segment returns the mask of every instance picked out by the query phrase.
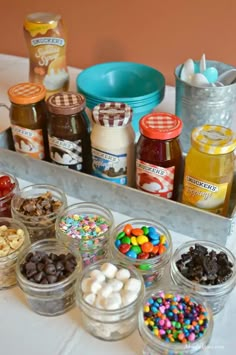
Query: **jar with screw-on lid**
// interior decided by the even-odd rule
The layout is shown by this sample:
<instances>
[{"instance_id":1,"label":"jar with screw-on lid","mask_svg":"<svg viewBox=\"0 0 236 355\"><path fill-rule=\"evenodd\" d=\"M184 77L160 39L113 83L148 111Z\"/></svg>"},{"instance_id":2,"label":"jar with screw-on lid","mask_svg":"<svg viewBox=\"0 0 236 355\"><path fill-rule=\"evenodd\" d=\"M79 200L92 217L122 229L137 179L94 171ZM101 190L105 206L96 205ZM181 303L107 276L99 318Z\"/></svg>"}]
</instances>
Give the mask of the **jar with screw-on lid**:
<instances>
[{"instance_id":1,"label":"jar with screw-on lid","mask_svg":"<svg viewBox=\"0 0 236 355\"><path fill-rule=\"evenodd\" d=\"M136 185L138 189L165 198L176 200L178 199L178 191L183 161L181 148L179 140L179 136L182 130L182 121L176 116L169 113L155 112L144 116L140 121L139 124L141 134L137 144L136 155Z\"/></svg>"},{"instance_id":2,"label":"jar with screw-on lid","mask_svg":"<svg viewBox=\"0 0 236 355\"><path fill-rule=\"evenodd\" d=\"M126 104L117 102L106 102L95 106L92 112L92 118L95 124L94 124L91 135L92 157L92 174L103 179L123 185L134 186L135 158L135 134L131 125L132 115L132 108Z\"/></svg>"},{"instance_id":3,"label":"jar with screw-on lid","mask_svg":"<svg viewBox=\"0 0 236 355\"><path fill-rule=\"evenodd\" d=\"M91 173L91 154L90 131L90 123L85 111L86 101L83 95L71 92L62 92L50 96L47 101L47 105L49 112L48 133L50 157L53 163L61 165L69 168L75 170L87 173Z\"/></svg>"},{"instance_id":4,"label":"jar with screw-on lid","mask_svg":"<svg viewBox=\"0 0 236 355\"><path fill-rule=\"evenodd\" d=\"M14 142L15 149L16 151L37 159L46 160L48 159L47 121L47 110L45 100L46 90L42 84L26 82L28 83L19 83L9 88L8 95L11 102L10 111L11 128Z\"/></svg>"},{"instance_id":5,"label":"jar with screw-on lid","mask_svg":"<svg viewBox=\"0 0 236 355\"><path fill-rule=\"evenodd\" d=\"M236 147L236 135L231 129L217 125L204 125L193 129L191 137L192 145L186 157L185 166L182 200L183 203L195 207L206 210L210 212L226 216L228 209L234 174L234 151Z\"/></svg>"}]
</instances>

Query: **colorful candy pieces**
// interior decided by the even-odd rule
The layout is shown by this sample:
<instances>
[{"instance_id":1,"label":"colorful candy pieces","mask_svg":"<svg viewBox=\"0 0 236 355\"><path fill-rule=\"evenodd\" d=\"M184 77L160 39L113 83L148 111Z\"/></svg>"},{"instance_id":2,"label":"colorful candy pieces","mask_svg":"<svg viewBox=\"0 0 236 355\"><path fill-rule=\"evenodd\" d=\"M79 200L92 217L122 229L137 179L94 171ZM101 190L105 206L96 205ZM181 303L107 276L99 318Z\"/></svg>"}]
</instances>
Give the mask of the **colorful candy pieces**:
<instances>
[{"instance_id":1,"label":"colorful candy pieces","mask_svg":"<svg viewBox=\"0 0 236 355\"><path fill-rule=\"evenodd\" d=\"M168 246L167 240L165 235L160 235L157 231L154 226L144 226L141 228L133 228L131 224L126 224L121 232L117 235L116 239L115 244L119 251L129 257L135 259L149 259L157 256L163 254Z\"/></svg>"},{"instance_id":2,"label":"colorful candy pieces","mask_svg":"<svg viewBox=\"0 0 236 355\"><path fill-rule=\"evenodd\" d=\"M176 342L183 343L192 342L203 336L208 326L208 314L203 305L197 303L187 296L183 296L171 294L166 294L163 292L162 292L148 299L143 309L144 322L153 334L162 340L168 342Z\"/></svg>"}]
</instances>

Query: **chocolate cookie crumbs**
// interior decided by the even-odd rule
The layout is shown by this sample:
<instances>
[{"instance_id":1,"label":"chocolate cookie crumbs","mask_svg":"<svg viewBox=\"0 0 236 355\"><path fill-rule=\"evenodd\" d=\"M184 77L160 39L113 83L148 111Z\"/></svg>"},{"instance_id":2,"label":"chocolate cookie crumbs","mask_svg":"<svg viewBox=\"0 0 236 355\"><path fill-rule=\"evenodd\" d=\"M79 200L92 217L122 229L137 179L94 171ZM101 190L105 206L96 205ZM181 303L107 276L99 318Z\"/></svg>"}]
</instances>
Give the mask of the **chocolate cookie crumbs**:
<instances>
[{"instance_id":1,"label":"chocolate cookie crumbs","mask_svg":"<svg viewBox=\"0 0 236 355\"><path fill-rule=\"evenodd\" d=\"M195 247L190 247L188 252L181 255L181 259L176 262L176 266L182 275L191 281L196 282L203 285L217 285L226 282L231 276L233 272L233 264L229 261L226 253L222 252L217 253L216 251L212 250L209 252L207 248L199 244L195 244Z\"/></svg>"},{"instance_id":2,"label":"chocolate cookie crumbs","mask_svg":"<svg viewBox=\"0 0 236 355\"><path fill-rule=\"evenodd\" d=\"M26 216L38 216L36 217L48 215L55 212L58 209L62 206L62 202L54 199L51 192L46 192L46 193L42 195L35 198L25 199L22 202L22 203L19 208L18 211Z\"/></svg>"}]
</instances>

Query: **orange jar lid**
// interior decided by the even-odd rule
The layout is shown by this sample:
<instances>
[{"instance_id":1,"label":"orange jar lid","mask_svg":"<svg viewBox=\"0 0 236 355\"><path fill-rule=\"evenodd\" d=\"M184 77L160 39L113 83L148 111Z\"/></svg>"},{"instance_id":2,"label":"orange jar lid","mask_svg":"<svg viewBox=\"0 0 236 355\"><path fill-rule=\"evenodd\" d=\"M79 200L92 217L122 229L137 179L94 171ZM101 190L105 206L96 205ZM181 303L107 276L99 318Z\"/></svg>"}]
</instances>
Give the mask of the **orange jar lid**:
<instances>
[{"instance_id":1,"label":"orange jar lid","mask_svg":"<svg viewBox=\"0 0 236 355\"><path fill-rule=\"evenodd\" d=\"M165 140L172 139L180 135L182 130L183 124L180 118L170 113L158 112L153 112L153 113L146 115L142 117L139 123L140 133L146 137L153 139Z\"/></svg>"},{"instance_id":2,"label":"orange jar lid","mask_svg":"<svg viewBox=\"0 0 236 355\"><path fill-rule=\"evenodd\" d=\"M8 93L9 98L12 103L25 105L26 104L30 104L38 102L44 99L46 95L46 90L44 86L42 84L38 83L33 83L27 82L29 83L20 83L13 86L9 88Z\"/></svg>"}]
</instances>

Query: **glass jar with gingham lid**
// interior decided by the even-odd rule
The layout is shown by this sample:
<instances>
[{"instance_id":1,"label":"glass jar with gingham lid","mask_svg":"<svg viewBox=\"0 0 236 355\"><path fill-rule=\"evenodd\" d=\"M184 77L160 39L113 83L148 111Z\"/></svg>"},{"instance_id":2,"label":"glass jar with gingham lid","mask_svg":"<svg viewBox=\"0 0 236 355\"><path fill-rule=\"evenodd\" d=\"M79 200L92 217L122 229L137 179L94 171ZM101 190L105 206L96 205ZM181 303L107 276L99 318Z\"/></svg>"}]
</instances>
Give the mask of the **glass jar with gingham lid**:
<instances>
[{"instance_id":1,"label":"glass jar with gingham lid","mask_svg":"<svg viewBox=\"0 0 236 355\"><path fill-rule=\"evenodd\" d=\"M47 101L47 105L49 113L48 131L49 147L51 161L56 164L75 170L87 173L91 173L91 154L90 131L90 123L85 110L86 106L86 101L84 96L78 93L70 92L61 92L50 96Z\"/></svg>"},{"instance_id":2,"label":"glass jar with gingham lid","mask_svg":"<svg viewBox=\"0 0 236 355\"><path fill-rule=\"evenodd\" d=\"M177 200L179 191L180 176L183 162L181 146L180 145L179 139L182 129L182 121L175 115L168 113L154 112L143 117L139 123L140 132L141 134L137 144L136 155L136 187L145 192L153 194L153 195L170 199Z\"/></svg>"},{"instance_id":3,"label":"glass jar with gingham lid","mask_svg":"<svg viewBox=\"0 0 236 355\"><path fill-rule=\"evenodd\" d=\"M95 106L92 112L92 118L94 123L91 135L92 155L92 174L111 182L123 185L134 186L135 168L135 134L131 124L133 111L131 107L125 103L115 102L106 102Z\"/></svg>"},{"instance_id":4,"label":"glass jar with gingham lid","mask_svg":"<svg viewBox=\"0 0 236 355\"><path fill-rule=\"evenodd\" d=\"M17 84L9 88L8 95L11 102L10 113L11 128L14 141L15 149L18 152L36 159L44 160L48 160L47 120L47 110L45 101L46 91L45 87L42 84L26 82Z\"/></svg>"}]
</instances>

